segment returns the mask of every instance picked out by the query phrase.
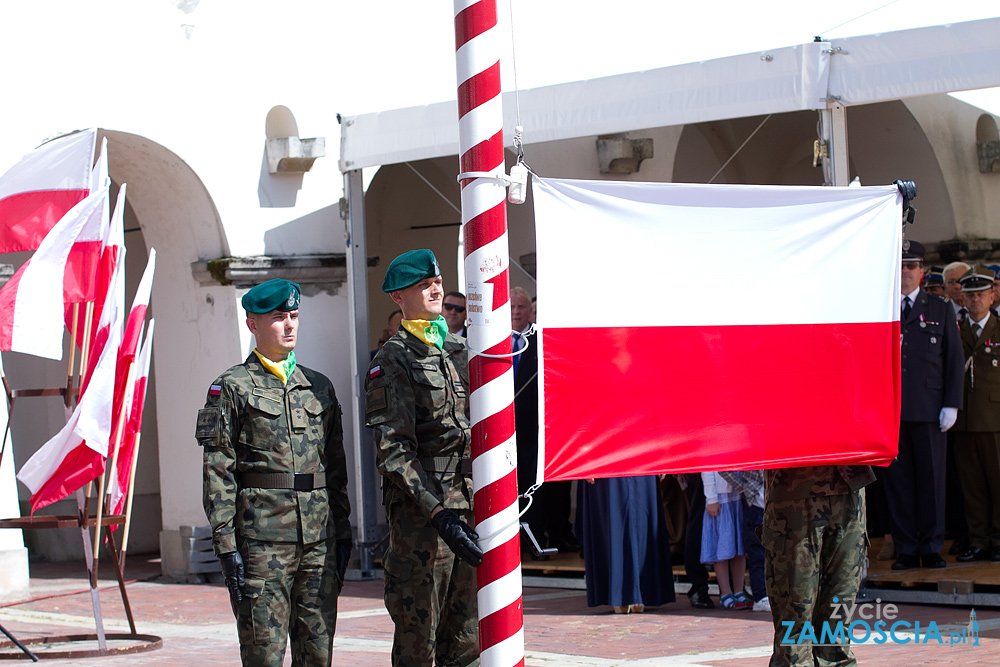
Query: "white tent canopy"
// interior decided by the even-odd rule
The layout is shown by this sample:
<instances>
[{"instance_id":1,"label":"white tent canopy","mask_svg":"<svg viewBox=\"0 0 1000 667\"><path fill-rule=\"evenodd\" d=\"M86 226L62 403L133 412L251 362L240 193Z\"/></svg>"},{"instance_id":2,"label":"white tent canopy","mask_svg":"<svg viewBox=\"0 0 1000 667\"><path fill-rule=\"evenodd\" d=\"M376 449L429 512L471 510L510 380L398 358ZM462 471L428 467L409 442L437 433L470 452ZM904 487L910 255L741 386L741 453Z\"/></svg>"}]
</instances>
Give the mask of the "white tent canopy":
<instances>
[{"instance_id":1,"label":"white tent canopy","mask_svg":"<svg viewBox=\"0 0 1000 667\"><path fill-rule=\"evenodd\" d=\"M791 111L832 109L918 96L1000 86L1000 17L968 22L811 43L755 53L521 91L515 104L514 93L503 94L505 144L512 145L518 106L526 144ZM340 167L344 175L348 230L348 263L353 346L351 408L356 416L353 437L357 472L356 507L363 571L372 568L376 521L375 462L370 432L360 426L364 421L364 373L369 361L367 259L362 169L459 154L459 126L456 100L435 104L342 118ZM846 176L846 151L836 151L842 161L841 176Z\"/></svg>"},{"instance_id":2,"label":"white tent canopy","mask_svg":"<svg viewBox=\"0 0 1000 667\"><path fill-rule=\"evenodd\" d=\"M849 106L903 98L1000 86L1000 17L974 21L833 40L521 91L518 100L525 144L774 113L827 108L829 101ZM457 101L343 118L340 167L342 171L459 154ZM503 94L505 142L510 145L516 123L514 93Z\"/></svg>"}]
</instances>

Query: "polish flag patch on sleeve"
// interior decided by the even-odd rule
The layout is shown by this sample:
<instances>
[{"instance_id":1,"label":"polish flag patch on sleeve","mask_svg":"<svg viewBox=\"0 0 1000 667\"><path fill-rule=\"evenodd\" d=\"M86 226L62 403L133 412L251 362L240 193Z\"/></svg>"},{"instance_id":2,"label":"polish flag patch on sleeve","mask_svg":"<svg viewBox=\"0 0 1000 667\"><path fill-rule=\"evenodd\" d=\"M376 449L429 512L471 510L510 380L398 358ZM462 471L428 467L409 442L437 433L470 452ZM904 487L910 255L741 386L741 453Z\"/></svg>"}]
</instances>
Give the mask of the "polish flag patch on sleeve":
<instances>
[{"instance_id":1,"label":"polish flag patch on sleeve","mask_svg":"<svg viewBox=\"0 0 1000 667\"><path fill-rule=\"evenodd\" d=\"M369 377L370 379L378 377L381 375L381 370L379 365L377 365L372 367L369 371Z\"/></svg>"},{"instance_id":2,"label":"polish flag patch on sleeve","mask_svg":"<svg viewBox=\"0 0 1000 667\"><path fill-rule=\"evenodd\" d=\"M221 389L222 389L221 385L214 384L210 386L209 393L210 396L219 396L221 393Z\"/></svg>"}]
</instances>

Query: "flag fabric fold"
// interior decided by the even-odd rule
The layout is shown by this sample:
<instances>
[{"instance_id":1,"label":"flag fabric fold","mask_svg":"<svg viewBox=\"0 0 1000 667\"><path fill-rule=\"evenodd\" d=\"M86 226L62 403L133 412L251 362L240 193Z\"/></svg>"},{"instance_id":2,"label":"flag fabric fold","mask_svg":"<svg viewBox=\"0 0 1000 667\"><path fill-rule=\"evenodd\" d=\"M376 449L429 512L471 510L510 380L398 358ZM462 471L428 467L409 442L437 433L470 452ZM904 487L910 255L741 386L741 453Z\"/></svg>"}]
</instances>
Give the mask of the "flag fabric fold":
<instances>
[{"instance_id":1,"label":"flag fabric fold","mask_svg":"<svg viewBox=\"0 0 1000 667\"><path fill-rule=\"evenodd\" d=\"M902 240L900 196L895 186L850 188L667 184L609 181L533 180L538 265L540 422L539 481L713 470L739 470L836 463L886 463L896 455L899 411L899 259Z\"/></svg>"},{"instance_id":2,"label":"flag fabric fold","mask_svg":"<svg viewBox=\"0 0 1000 667\"><path fill-rule=\"evenodd\" d=\"M56 139L41 146L25 156L0 177L0 252L31 251L36 250L48 232L78 203L89 195L97 131L90 129Z\"/></svg>"},{"instance_id":3,"label":"flag fabric fold","mask_svg":"<svg viewBox=\"0 0 1000 667\"><path fill-rule=\"evenodd\" d=\"M62 359L64 320L63 281L67 258L80 232L93 218L102 216L109 192L107 186L78 203L55 225L42 241L33 255L0 290L0 350L16 351L52 359Z\"/></svg>"},{"instance_id":4,"label":"flag fabric fold","mask_svg":"<svg viewBox=\"0 0 1000 667\"><path fill-rule=\"evenodd\" d=\"M141 429L151 358L151 351L155 321L151 319L140 352L135 361L135 377L130 401L126 400L130 406L128 419L123 436L118 458L116 474L111 487L111 501L112 513L120 514L124 511L136 446Z\"/></svg>"},{"instance_id":5,"label":"flag fabric fold","mask_svg":"<svg viewBox=\"0 0 1000 667\"><path fill-rule=\"evenodd\" d=\"M24 463L16 477L33 493L30 499L32 513L69 495L104 472L112 428L112 411L117 360L124 322L124 310L112 306L106 308L111 319L106 326L107 338L90 375L90 381L86 392L81 392L78 404L64 427ZM117 266L123 274L112 281L112 292L124 287L124 261ZM109 293L108 300L112 305L116 301L114 293Z\"/></svg>"},{"instance_id":6,"label":"flag fabric fold","mask_svg":"<svg viewBox=\"0 0 1000 667\"><path fill-rule=\"evenodd\" d=\"M110 196L104 200L104 208L100 215L93 216L80 232L67 260L64 276L64 301L68 304L92 301L97 297L95 292L97 272L103 247L109 230L110 212ZM102 140L101 151L92 173L90 189L91 193L110 187L111 183L108 175L107 154L107 138ZM125 188L124 183L118 196L118 205L123 205Z\"/></svg>"}]
</instances>

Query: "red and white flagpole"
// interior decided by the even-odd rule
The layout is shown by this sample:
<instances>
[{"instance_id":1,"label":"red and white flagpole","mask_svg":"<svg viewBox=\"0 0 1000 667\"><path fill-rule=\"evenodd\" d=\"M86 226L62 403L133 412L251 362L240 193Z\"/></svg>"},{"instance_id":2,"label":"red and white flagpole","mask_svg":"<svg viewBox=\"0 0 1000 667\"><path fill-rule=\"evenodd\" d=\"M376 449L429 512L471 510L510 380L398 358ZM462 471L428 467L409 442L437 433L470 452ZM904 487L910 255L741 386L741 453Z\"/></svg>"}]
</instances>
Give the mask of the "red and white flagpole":
<instances>
[{"instance_id":1,"label":"red and white flagpole","mask_svg":"<svg viewBox=\"0 0 1000 667\"><path fill-rule=\"evenodd\" d=\"M500 47L495 0L454 0L458 94L462 217L465 246L466 294L481 295L484 311L472 316L469 330L473 472L475 520L485 558L477 571L481 664L485 667L506 667L524 664L523 623L517 484L509 292L509 258L506 213L506 184L501 180L505 173L500 72Z\"/></svg>"}]
</instances>

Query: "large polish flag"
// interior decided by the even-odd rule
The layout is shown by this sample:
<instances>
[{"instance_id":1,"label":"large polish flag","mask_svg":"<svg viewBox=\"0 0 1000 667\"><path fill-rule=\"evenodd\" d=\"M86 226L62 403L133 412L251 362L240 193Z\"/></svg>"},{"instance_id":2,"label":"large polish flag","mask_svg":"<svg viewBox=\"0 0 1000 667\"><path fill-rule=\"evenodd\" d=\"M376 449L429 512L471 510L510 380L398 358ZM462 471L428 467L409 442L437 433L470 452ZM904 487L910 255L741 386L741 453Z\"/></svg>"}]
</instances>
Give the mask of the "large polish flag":
<instances>
[{"instance_id":1,"label":"large polish flag","mask_svg":"<svg viewBox=\"0 0 1000 667\"><path fill-rule=\"evenodd\" d=\"M886 463L896 455L899 419L901 196L895 186L854 188L674 184L533 179L536 223L540 406L539 481L696 471L770 468L822 464Z\"/></svg>"},{"instance_id":2,"label":"large polish flag","mask_svg":"<svg viewBox=\"0 0 1000 667\"><path fill-rule=\"evenodd\" d=\"M106 311L113 317L107 328L109 337L94 366L87 391L81 395L76 408L63 428L27 460L16 477L33 493L30 499L32 513L69 495L104 472L112 427L112 410L118 349L121 339L124 322L124 310L109 306ZM123 289L124 281L115 279L112 290ZM108 300L112 305L116 300L112 293Z\"/></svg>"},{"instance_id":3,"label":"large polish flag","mask_svg":"<svg viewBox=\"0 0 1000 667\"><path fill-rule=\"evenodd\" d=\"M56 139L41 146L25 156L0 177L0 252L30 251L36 250L44 237L69 210L89 195L97 131L91 129Z\"/></svg>"},{"instance_id":4,"label":"large polish flag","mask_svg":"<svg viewBox=\"0 0 1000 667\"><path fill-rule=\"evenodd\" d=\"M108 188L104 187L80 202L67 213L42 241L37 250L0 290L0 350L12 350L51 359L61 359L63 352L64 308L63 297L63 277L68 256L80 232L95 217L102 216L108 196Z\"/></svg>"}]
</instances>

